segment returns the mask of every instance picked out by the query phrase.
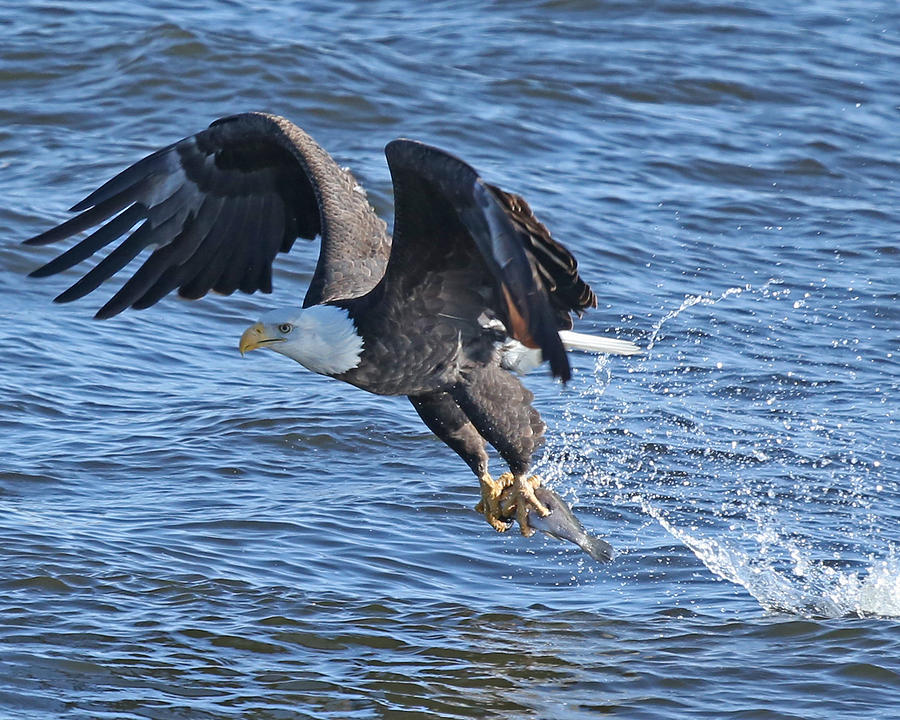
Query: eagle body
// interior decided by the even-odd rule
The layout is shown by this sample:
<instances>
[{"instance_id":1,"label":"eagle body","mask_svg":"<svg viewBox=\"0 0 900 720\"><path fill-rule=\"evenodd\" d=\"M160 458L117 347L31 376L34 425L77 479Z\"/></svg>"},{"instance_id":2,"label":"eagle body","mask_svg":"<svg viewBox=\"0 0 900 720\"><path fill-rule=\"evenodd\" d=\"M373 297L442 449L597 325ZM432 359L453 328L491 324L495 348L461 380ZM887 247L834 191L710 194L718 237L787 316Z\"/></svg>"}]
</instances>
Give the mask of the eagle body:
<instances>
[{"instance_id":1,"label":"eagle body","mask_svg":"<svg viewBox=\"0 0 900 720\"><path fill-rule=\"evenodd\" d=\"M426 425L464 460L480 480L482 500L478 507L496 530L506 529L513 516L528 535L527 512L548 513L533 492L536 482L526 476L545 430L530 393L510 370L526 370L545 361L564 383L570 376L567 349L630 354L638 349L629 342L572 333L572 316L598 304L592 290L579 276L574 256L553 239L522 198L484 182L468 164L441 150L412 140L393 140L385 149L394 187L395 215L392 238L350 171L340 167L309 135L285 119L257 112L218 119L207 129L157 151L118 174L72 208L78 215L25 242L37 246L90 232L65 251L32 273L37 278L65 271L110 245L112 250L55 300L64 303L89 294L140 255L143 263L98 311L97 318L110 318L128 308L147 308L174 291L190 299L209 293L271 292L272 265L278 253L290 251L297 239L321 239L318 261L301 307L272 310L246 330L239 343L242 352L266 346L314 370L379 395L406 395ZM511 471L496 481L489 475L486 442L498 451Z\"/></svg>"},{"instance_id":2,"label":"eagle body","mask_svg":"<svg viewBox=\"0 0 900 720\"><path fill-rule=\"evenodd\" d=\"M467 290L471 298L454 291L465 286L466 270L460 268L435 281L421 283L412 288L380 286L363 298L343 304L364 342L360 365L337 377L368 391L383 395L413 395L449 387L459 381L460 373L471 366L489 363L497 352L497 332L482 326L478 320L480 295L489 293ZM446 306L441 296L452 293L455 299L453 314L441 312ZM428 342L419 341L425 337L429 338Z\"/></svg>"}]
</instances>

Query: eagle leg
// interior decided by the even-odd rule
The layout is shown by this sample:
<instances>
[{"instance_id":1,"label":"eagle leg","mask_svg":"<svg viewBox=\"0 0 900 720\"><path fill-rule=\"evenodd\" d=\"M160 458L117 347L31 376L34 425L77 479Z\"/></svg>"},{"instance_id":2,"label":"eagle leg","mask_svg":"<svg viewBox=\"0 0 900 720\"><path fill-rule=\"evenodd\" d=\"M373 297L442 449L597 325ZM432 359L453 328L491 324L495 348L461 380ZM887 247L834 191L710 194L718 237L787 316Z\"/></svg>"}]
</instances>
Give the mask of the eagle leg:
<instances>
[{"instance_id":1,"label":"eagle leg","mask_svg":"<svg viewBox=\"0 0 900 720\"><path fill-rule=\"evenodd\" d=\"M534 395L514 377L498 366L482 366L468 369L451 391L451 395L480 436L496 448L511 470L498 477L500 498L496 497L497 487L481 479L487 474L475 471L481 480L482 498L479 508L493 528L500 530L497 520L519 522L522 533L526 536L532 535L534 530L527 521L528 512L533 511L544 517L550 512L534 495L534 488L539 485L539 479L527 477L533 452L542 440L545 427L539 415L531 406Z\"/></svg>"},{"instance_id":2,"label":"eagle leg","mask_svg":"<svg viewBox=\"0 0 900 720\"><path fill-rule=\"evenodd\" d=\"M483 514L490 525L500 533L510 528L511 520L503 518L500 508L500 498L502 491L512 483L513 477L509 472L494 481L488 471L488 457L485 451L485 441L451 395L445 391L408 397L412 404L429 429L462 457L479 479L481 488L481 500L476 507L476 511Z\"/></svg>"}]
</instances>

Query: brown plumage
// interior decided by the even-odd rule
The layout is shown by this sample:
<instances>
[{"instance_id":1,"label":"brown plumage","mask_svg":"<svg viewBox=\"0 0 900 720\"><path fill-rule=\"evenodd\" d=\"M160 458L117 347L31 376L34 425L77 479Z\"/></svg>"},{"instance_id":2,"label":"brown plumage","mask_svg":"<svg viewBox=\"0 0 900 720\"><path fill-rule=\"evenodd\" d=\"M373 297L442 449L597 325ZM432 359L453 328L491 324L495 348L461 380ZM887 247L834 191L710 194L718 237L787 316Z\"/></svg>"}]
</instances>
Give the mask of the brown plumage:
<instances>
[{"instance_id":1,"label":"brown plumage","mask_svg":"<svg viewBox=\"0 0 900 720\"><path fill-rule=\"evenodd\" d=\"M426 424L465 460L481 480L485 512L494 528L504 528L496 503L489 505L486 440L497 449L514 474L524 532L525 504L541 509L524 480L534 451L543 439L544 425L531 403L534 396L500 365L504 344L514 340L541 350L554 375L566 382L572 374L559 331L573 327L571 315L598 304L594 293L580 277L573 256L553 238L522 198L483 182L470 166L441 150L409 140L393 140L385 150L396 196L394 234L391 239L354 178L299 128L281 117L252 112L218 120L205 130L155 152L113 178L72 208L79 215L25 242L39 246L98 228L31 275L41 277L67 270L110 244L116 247L55 300L65 303L90 293L145 251L150 254L95 316L108 319L127 308L148 308L172 291L196 299L210 292L271 292L272 263L279 252L289 252L297 238L322 237L319 259L302 307L332 305L345 310L362 342L357 365L328 374L375 393L407 395Z\"/></svg>"}]
</instances>

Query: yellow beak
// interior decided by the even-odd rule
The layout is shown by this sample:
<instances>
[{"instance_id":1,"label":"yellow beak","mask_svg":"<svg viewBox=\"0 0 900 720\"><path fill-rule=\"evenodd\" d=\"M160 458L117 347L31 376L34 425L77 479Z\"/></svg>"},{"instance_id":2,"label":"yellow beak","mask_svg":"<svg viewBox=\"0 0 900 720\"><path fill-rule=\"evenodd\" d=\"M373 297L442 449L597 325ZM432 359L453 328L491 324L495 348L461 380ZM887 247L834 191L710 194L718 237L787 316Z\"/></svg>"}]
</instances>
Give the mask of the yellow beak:
<instances>
[{"instance_id":1,"label":"yellow beak","mask_svg":"<svg viewBox=\"0 0 900 720\"><path fill-rule=\"evenodd\" d=\"M273 338L268 335L264 326L261 322L257 322L245 330L240 339L239 344L239 349L242 355L247 352L251 351L267 344L283 341L283 338Z\"/></svg>"}]
</instances>

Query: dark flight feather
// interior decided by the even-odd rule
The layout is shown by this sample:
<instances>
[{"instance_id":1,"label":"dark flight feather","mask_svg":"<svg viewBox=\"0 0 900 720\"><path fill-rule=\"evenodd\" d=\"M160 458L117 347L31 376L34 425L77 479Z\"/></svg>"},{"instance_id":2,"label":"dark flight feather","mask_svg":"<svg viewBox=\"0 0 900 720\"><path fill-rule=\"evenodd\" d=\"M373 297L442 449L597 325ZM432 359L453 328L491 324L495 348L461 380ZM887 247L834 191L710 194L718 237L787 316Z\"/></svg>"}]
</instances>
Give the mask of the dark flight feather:
<instances>
[{"instance_id":1,"label":"dark flight feather","mask_svg":"<svg viewBox=\"0 0 900 720\"><path fill-rule=\"evenodd\" d=\"M215 121L208 129L155 152L115 176L71 208L80 215L24 242L37 245L56 242L101 224L100 229L33 273L38 278L66 270L117 240L143 218L147 220L57 300L64 302L84 296L117 273L147 246L158 248L96 316L108 318L129 307L146 308L177 288L183 297L199 298L211 290L224 293L271 291L271 265L278 252L288 252L296 238L322 238L319 260L304 305L355 297L370 290L381 278L390 246L385 224L375 214L352 175L342 168L303 131L281 117L249 112ZM172 252L158 251L171 244Z\"/></svg>"}]
</instances>

